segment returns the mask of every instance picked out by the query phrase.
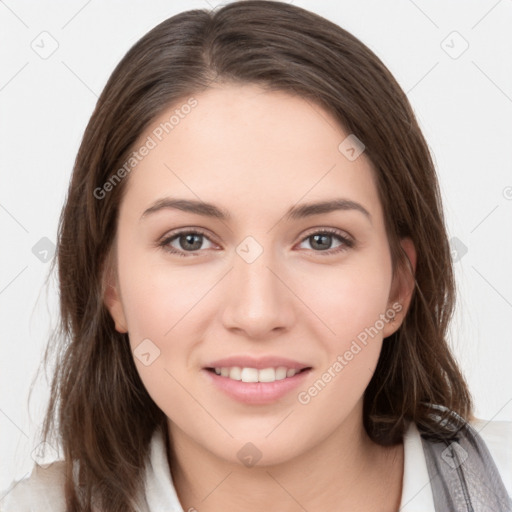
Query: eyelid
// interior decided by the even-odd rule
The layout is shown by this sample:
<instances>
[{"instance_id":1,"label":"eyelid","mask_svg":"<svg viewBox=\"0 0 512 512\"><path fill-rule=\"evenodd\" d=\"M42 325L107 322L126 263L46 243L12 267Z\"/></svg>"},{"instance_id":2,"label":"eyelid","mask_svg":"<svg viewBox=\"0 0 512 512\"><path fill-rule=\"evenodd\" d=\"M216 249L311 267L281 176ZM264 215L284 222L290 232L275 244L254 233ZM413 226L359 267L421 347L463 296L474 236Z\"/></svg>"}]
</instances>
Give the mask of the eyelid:
<instances>
[{"instance_id":1,"label":"eyelid","mask_svg":"<svg viewBox=\"0 0 512 512\"><path fill-rule=\"evenodd\" d=\"M203 228L198 227L194 226L189 226L184 228L177 228L176 230L172 230L166 233L158 239L157 244L163 243L173 239L182 234L186 234L190 233L199 234L203 235L211 241L214 242L215 238L213 234Z\"/></svg>"},{"instance_id":2,"label":"eyelid","mask_svg":"<svg viewBox=\"0 0 512 512\"><path fill-rule=\"evenodd\" d=\"M323 233L333 234L345 239L349 240L354 243L355 243L354 237L344 230L337 228L317 226L307 230L305 234L302 236L301 241L305 241L303 240L314 234L318 234Z\"/></svg>"}]
</instances>

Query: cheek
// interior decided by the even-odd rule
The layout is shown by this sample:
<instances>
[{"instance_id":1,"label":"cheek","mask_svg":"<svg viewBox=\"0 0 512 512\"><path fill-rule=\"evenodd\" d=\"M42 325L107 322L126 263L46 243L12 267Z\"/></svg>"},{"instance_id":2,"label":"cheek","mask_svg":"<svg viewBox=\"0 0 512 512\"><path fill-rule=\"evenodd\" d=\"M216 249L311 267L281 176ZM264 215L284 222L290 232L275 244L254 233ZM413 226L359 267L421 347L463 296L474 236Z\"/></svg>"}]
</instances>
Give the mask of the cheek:
<instances>
[{"instance_id":1,"label":"cheek","mask_svg":"<svg viewBox=\"0 0 512 512\"><path fill-rule=\"evenodd\" d=\"M386 314L391 284L391 261L383 244L382 251L373 251L347 261L337 267L319 267L316 273L301 281L300 293L306 302L322 321L315 333L325 355L322 366L319 370L320 382L316 381L310 395L306 388L305 400L311 399L322 391L322 397L315 400L315 407L331 403L343 403L349 407L357 402L370 381L378 361L382 345L382 331L384 324L381 316ZM337 411L342 415L345 411L343 407Z\"/></svg>"},{"instance_id":2,"label":"cheek","mask_svg":"<svg viewBox=\"0 0 512 512\"><path fill-rule=\"evenodd\" d=\"M300 390L296 398L310 417L325 417L325 410L330 409L329 418L326 422L326 428L335 426L343 421L361 398L373 375L379 358L382 346L382 315L386 313L391 279L391 269L387 272L386 262L381 261L379 265L362 265L340 268L339 272L329 274L331 278L323 283L329 285L327 293L318 293L308 295L317 311L328 328L317 331L317 337L320 341L326 357L312 380ZM304 283L305 290L309 283L309 289L319 291L319 286L322 282L322 275L316 274L316 278Z\"/></svg>"},{"instance_id":3,"label":"cheek","mask_svg":"<svg viewBox=\"0 0 512 512\"><path fill-rule=\"evenodd\" d=\"M164 264L152 264L149 257L139 258L134 251L129 258L119 260L119 275L122 287L123 305L127 322L130 343L136 367L145 388L159 408L174 417L188 417L193 402L181 383L187 382L188 358L194 344L194 327L197 323L194 314L200 313L199 302L207 287L194 284L193 271L177 271Z\"/></svg>"},{"instance_id":4,"label":"cheek","mask_svg":"<svg viewBox=\"0 0 512 512\"><path fill-rule=\"evenodd\" d=\"M141 337L164 341L172 336L173 332L187 322L187 315L195 308L205 291L205 286L200 284L197 276L201 274L194 271L192 266L185 269L176 269L164 262L154 263L152 258L142 254L138 255L135 249L129 258L120 258L119 269L124 309L129 331L134 340Z\"/></svg>"},{"instance_id":5,"label":"cheek","mask_svg":"<svg viewBox=\"0 0 512 512\"><path fill-rule=\"evenodd\" d=\"M322 338L341 347L349 340L354 338L377 323L377 327L381 330L383 325L378 321L381 314L386 313L391 283L391 262L385 258L379 259L370 256L358 259L354 258L350 263L341 264L337 267L319 266L314 273L306 274L304 278L297 282L297 293L317 316L321 319L324 326Z\"/></svg>"}]
</instances>

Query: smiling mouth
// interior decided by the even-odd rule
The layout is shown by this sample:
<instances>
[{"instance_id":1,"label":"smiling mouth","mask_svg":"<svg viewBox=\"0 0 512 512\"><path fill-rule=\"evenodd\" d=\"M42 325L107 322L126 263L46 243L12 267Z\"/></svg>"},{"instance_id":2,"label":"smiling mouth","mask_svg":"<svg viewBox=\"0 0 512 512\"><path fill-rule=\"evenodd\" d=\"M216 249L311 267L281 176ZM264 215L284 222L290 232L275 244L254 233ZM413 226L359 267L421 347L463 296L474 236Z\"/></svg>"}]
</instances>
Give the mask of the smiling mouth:
<instances>
[{"instance_id":1,"label":"smiling mouth","mask_svg":"<svg viewBox=\"0 0 512 512\"><path fill-rule=\"evenodd\" d=\"M311 370L313 367L307 367L300 369L288 368L284 366L263 368L264 369L259 369L248 367L241 367L236 366L232 367L226 367L204 368L208 371L214 373L219 376L224 377L231 380L240 381L247 383L268 383L292 378L296 375Z\"/></svg>"}]
</instances>

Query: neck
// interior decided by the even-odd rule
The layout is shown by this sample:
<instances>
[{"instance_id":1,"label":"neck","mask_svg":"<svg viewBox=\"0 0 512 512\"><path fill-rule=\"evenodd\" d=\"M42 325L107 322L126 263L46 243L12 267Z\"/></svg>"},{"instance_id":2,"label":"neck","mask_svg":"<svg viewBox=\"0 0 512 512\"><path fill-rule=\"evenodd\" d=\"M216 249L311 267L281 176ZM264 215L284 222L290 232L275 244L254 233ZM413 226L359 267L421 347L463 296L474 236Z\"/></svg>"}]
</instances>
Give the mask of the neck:
<instances>
[{"instance_id":1,"label":"neck","mask_svg":"<svg viewBox=\"0 0 512 512\"><path fill-rule=\"evenodd\" d=\"M176 490L184 511L217 512L227 512L243 510L249 512L278 509L282 512L298 512L327 509L353 512L375 510L382 512L396 512L399 507L402 489L403 461L403 444L385 448L373 442L367 435L362 423L362 413L350 418L320 444L284 462L274 465L246 467L238 463L220 458L197 443L175 425L170 423L169 430L171 442L170 453L171 472Z\"/></svg>"}]
</instances>

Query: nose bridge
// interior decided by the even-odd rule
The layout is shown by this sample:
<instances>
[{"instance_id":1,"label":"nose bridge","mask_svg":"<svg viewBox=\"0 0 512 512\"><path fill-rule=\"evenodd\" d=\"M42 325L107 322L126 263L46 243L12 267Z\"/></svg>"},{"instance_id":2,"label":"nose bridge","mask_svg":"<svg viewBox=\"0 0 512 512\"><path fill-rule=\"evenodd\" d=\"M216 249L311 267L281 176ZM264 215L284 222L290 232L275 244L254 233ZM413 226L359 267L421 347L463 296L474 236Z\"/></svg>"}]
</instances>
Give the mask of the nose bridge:
<instances>
[{"instance_id":1,"label":"nose bridge","mask_svg":"<svg viewBox=\"0 0 512 512\"><path fill-rule=\"evenodd\" d=\"M276 266L276 259L269 241L270 237L265 240L265 246L257 241L253 236L247 236L236 248L236 255L234 263L234 278L236 282L235 286L240 300L245 300L249 299L252 302L256 301L255 305L261 302L262 304L272 302L275 298L275 294L281 292L278 289L276 276L270 269Z\"/></svg>"},{"instance_id":2,"label":"nose bridge","mask_svg":"<svg viewBox=\"0 0 512 512\"><path fill-rule=\"evenodd\" d=\"M256 331L261 335L266 331L287 325L291 321L290 298L290 292L278 276L280 267L275 252L270 246L265 246L253 237L247 236L236 248L229 285L228 298L224 315L225 327L238 327L255 335ZM266 237L266 243L270 244L270 237Z\"/></svg>"}]
</instances>

